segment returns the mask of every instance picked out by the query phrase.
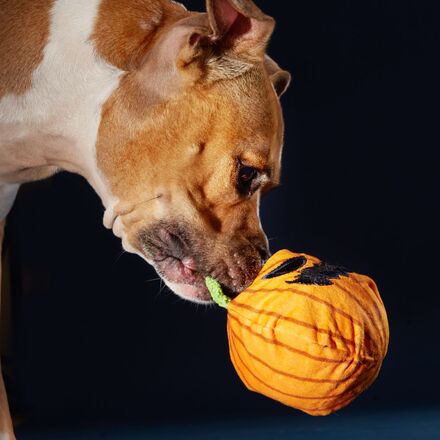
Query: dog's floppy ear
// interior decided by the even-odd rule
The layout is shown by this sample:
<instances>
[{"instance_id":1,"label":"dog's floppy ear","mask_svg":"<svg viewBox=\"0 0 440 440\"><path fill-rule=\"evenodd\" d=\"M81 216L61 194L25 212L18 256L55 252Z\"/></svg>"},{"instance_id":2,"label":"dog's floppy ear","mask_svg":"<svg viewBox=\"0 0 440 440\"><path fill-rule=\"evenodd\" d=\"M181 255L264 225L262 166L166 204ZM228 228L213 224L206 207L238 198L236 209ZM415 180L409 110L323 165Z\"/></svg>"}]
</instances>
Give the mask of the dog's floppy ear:
<instances>
[{"instance_id":1,"label":"dog's floppy ear","mask_svg":"<svg viewBox=\"0 0 440 440\"><path fill-rule=\"evenodd\" d=\"M279 97L282 96L289 86L291 81L291 77L290 73L280 68L278 64L270 57L267 55L265 55L264 63L266 70L268 73L273 85L276 92Z\"/></svg>"},{"instance_id":2,"label":"dog's floppy ear","mask_svg":"<svg viewBox=\"0 0 440 440\"><path fill-rule=\"evenodd\" d=\"M202 79L207 82L225 78L232 78L242 74L251 68L254 63L264 62L265 50L274 27L274 20L265 14L250 0L207 0L207 13L193 14L185 16L167 29L157 40L144 59L138 75L149 95L155 102L172 95L183 83L190 84ZM276 89L282 92L282 79L286 79L285 75L275 74L274 81Z\"/></svg>"},{"instance_id":3,"label":"dog's floppy ear","mask_svg":"<svg viewBox=\"0 0 440 440\"><path fill-rule=\"evenodd\" d=\"M264 14L255 4L252 0L206 0L206 4L209 21L213 34L212 38L221 46L243 56L253 58L262 58L275 25L274 19Z\"/></svg>"}]
</instances>

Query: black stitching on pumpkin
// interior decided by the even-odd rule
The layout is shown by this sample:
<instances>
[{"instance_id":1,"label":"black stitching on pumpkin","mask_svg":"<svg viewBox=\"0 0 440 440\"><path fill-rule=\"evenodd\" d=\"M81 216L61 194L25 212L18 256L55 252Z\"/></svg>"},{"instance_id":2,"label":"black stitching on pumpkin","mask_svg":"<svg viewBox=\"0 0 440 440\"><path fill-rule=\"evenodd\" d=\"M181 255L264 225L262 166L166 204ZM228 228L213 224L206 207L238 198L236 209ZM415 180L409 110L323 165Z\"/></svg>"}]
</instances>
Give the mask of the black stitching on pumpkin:
<instances>
[{"instance_id":1,"label":"black stitching on pumpkin","mask_svg":"<svg viewBox=\"0 0 440 440\"><path fill-rule=\"evenodd\" d=\"M294 257L287 260L280 265L272 271L264 276L263 279L269 279L277 277L293 272L297 270L306 264L307 260L304 256L297 256L299 257Z\"/></svg>"},{"instance_id":2,"label":"black stitching on pumpkin","mask_svg":"<svg viewBox=\"0 0 440 440\"><path fill-rule=\"evenodd\" d=\"M348 271L344 267L332 265L324 262L321 262L311 267L307 268L302 271L298 277L291 281L286 281L286 283L291 284L300 284L311 285L313 284L322 286L327 285L332 285L331 280L340 278L342 276L348 276Z\"/></svg>"}]
</instances>

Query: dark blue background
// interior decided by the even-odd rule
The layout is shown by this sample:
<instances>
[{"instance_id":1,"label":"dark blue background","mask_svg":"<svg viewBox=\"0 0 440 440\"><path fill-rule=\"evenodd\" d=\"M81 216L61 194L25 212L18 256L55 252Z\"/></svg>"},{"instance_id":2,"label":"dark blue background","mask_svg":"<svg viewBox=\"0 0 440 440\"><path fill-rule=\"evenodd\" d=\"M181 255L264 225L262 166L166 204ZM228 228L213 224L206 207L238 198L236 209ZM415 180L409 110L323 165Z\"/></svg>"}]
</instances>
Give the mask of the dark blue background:
<instances>
[{"instance_id":1,"label":"dark blue background","mask_svg":"<svg viewBox=\"0 0 440 440\"><path fill-rule=\"evenodd\" d=\"M293 86L283 98L286 126L283 184L262 202L262 219L273 250L284 248L307 252L375 278L390 316L391 340L389 353L377 382L349 408L328 419L311 419L243 388L228 359L224 312L216 308L206 308L184 302L162 288L154 271L136 256L121 253L120 242L101 226L103 210L97 197L80 177L64 174L22 188L7 230L7 242L11 263L13 328L11 349L7 358L7 382L15 413L22 418L22 432L32 433L38 424L80 426L95 423L102 427L153 424L162 428L183 422L196 425L215 418L218 425L205 425L187 438L209 437L224 420L232 420L229 433L211 438L257 438L249 418L259 417L262 438L291 438L288 426L295 426L295 436L313 438L333 438L330 433L339 432L339 438L366 438L382 431L382 438L423 438L440 438L438 405L440 393L439 317L440 307L439 275L438 154L438 67L439 33L435 2L398 0L323 1L257 1L264 11L278 19L269 54L294 75ZM281 417L280 428L265 437L264 417ZM113 438L151 438L133 431ZM204 9L202 0L184 2L192 9Z\"/></svg>"}]
</instances>

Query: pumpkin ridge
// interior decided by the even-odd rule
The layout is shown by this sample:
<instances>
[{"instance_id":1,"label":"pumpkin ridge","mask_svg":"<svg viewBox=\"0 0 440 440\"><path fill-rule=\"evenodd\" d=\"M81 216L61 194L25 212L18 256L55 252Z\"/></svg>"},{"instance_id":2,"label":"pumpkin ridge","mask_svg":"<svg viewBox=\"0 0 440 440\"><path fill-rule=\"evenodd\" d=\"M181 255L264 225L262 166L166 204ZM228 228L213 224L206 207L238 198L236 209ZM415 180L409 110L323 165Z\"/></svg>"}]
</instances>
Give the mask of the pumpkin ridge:
<instances>
[{"instance_id":1,"label":"pumpkin ridge","mask_svg":"<svg viewBox=\"0 0 440 440\"><path fill-rule=\"evenodd\" d=\"M362 389L368 388L377 376L380 364L376 366L376 372L373 377L370 378L366 386L361 383L353 383L345 392L349 391L349 394L347 398L340 401L336 404L311 408L307 408L301 407L295 404L294 407L299 410L315 416L323 415L327 415L351 403ZM249 390L256 392L262 392L260 391L256 391L254 387L250 385L239 365L235 356L232 359L236 369L243 382ZM274 388L268 385L253 374L252 371L249 371L256 380L275 392L289 396L286 392L278 391ZM241 363L249 370L247 366L240 357L237 349L232 339L231 342L232 349L239 358ZM364 372L368 372L374 365L358 373L354 379L358 379ZM283 401L278 397L271 397L288 406L292 406L292 403ZM344 392L340 395L346 394Z\"/></svg>"},{"instance_id":2,"label":"pumpkin ridge","mask_svg":"<svg viewBox=\"0 0 440 440\"><path fill-rule=\"evenodd\" d=\"M261 338L274 345L279 345L288 349L304 351L300 349L280 341L276 337L275 328L262 326L233 309L228 311L228 315L243 327L244 327L251 333ZM294 332L291 331L287 332L299 341L305 342L311 346L315 346L323 350L330 350L333 352L350 355L341 360L325 358L331 362L349 363L345 369L348 369L352 363L363 364L366 362L377 362L377 358L371 355L360 353L358 345L353 342L354 349L353 351L349 351L338 348L330 347L306 338ZM270 331L273 336L272 340L263 334L264 330ZM263 331L260 333L253 332L253 327L257 327ZM285 329L278 329L279 333L287 334ZM241 317L244 321L240 321ZM318 356L319 359L322 359Z\"/></svg>"},{"instance_id":3,"label":"pumpkin ridge","mask_svg":"<svg viewBox=\"0 0 440 440\"><path fill-rule=\"evenodd\" d=\"M347 405L356 398L359 393L359 390L363 391L369 387L373 383L377 376L380 370L381 362L377 362L372 365L364 370L364 372L368 372L371 370L375 369L374 374L368 378L367 383L354 383L346 390L349 394L348 398L343 400L334 406L330 408L325 406L315 409L315 411L329 411L329 413L333 412ZM357 380L361 373L356 376Z\"/></svg>"},{"instance_id":4,"label":"pumpkin ridge","mask_svg":"<svg viewBox=\"0 0 440 440\"><path fill-rule=\"evenodd\" d=\"M362 363L363 361L356 359L352 359L346 358L342 360L333 359L321 357L313 355L284 343L277 340L274 340L254 331L251 327L247 325L242 322L229 311L228 318L238 323L240 327L244 328L254 335L268 343L286 348L289 352L290 351L297 353L314 360L321 362L333 363L342 364L350 362L356 362ZM316 344L321 348L326 348L319 344Z\"/></svg>"},{"instance_id":5,"label":"pumpkin ridge","mask_svg":"<svg viewBox=\"0 0 440 440\"><path fill-rule=\"evenodd\" d=\"M313 325L304 321L301 321L295 318L289 316L285 316L268 310L262 309L257 309L249 305L234 300L233 305L239 308L243 308L257 314L261 314L278 318L280 320L286 321L304 327L314 330L318 333L326 334L336 339L339 339L347 344L356 348L356 344L351 340L341 335L339 335L334 332Z\"/></svg>"},{"instance_id":6,"label":"pumpkin ridge","mask_svg":"<svg viewBox=\"0 0 440 440\"><path fill-rule=\"evenodd\" d=\"M268 384L260 378L252 371L250 369L242 359L235 345L234 340L231 340L238 358L240 361L251 375L253 377L259 382L268 388L280 394L299 399L310 400L324 400L333 399L341 396L347 393L346 389L344 392L326 396L311 396L297 395L292 393L288 393L285 391L280 390ZM302 408L297 408L300 409Z\"/></svg>"},{"instance_id":7,"label":"pumpkin ridge","mask_svg":"<svg viewBox=\"0 0 440 440\"><path fill-rule=\"evenodd\" d=\"M288 333L299 341L303 341L310 345L316 346L323 350L330 350L334 352L338 352L347 355L355 356L357 352L356 349L357 347L354 343L354 351L344 350L343 349L326 346L318 342L309 339L294 332L290 332ZM275 332L276 324L274 328L270 327L266 327L259 324L250 320L249 318L235 310L228 311L233 317L235 313L235 319L242 323L238 318L241 318L251 323L253 327L257 327L263 330L270 330L274 336L273 340L276 345L279 342L276 338ZM281 345L285 343L280 342ZM277 322L280 320L278 317ZM282 329L281 332L285 332ZM280 331L280 329L277 330Z\"/></svg>"},{"instance_id":8,"label":"pumpkin ridge","mask_svg":"<svg viewBox=\"0 0 440 440\"><path fill-rule=\"evenodd\" d=\"M357 397L358 393L357 388L363 388L361 387L363 386L359 385L349 393L349 396L338 403L331 406L323 406L308 410L310 415L327 415L332 413L348 405L349 404Z\"/></svg>"},{"instance_id":9,"label":"pumpkin ridge","mask_svg":"<svg viewBox=\"0 0 440 440\"><path fill-rule=\"evenodd\" d=\"M339 283L335 279L335 285L340 289L346 293L360 308L370 322L371 326L377 327L377 323L382 321L382 316L379 314L376 320L369 309L366 306L366 304L364 304L354 295L353 295L351 291ZM365 289L359 282L355 277L349 278L356 282L359 287L363 290ZM372 300L373 306L377 307L376 302ZM383 345L382 335L381 335L381 342Z\"/></svg>"},{"instance_id":10,"label":"pumpkin ridge","mask_svg":"<svg viewBox=\"0 0 440 440\"><path fill-rule=\"evenodd\" d=\"M351 376L341 380L329 379L320 379L308 378L303 376L299 376L292 373L284 372L270 365L260 358L254 354L250 352L246 346L243 341L237 334L237 333L230 329L230 332L240 344L245 352L252 358L260 363L269 369L281 375L295 379L295 380L304 381L315 383L323 383L340 384L346 382L352 378ZM360 363L357 365L362 366L362 364Z\"/></svg>"},{"instance_id":11,"label":"pumpkin ridge","mask_svg":"<svg viewBox=\"0 0 440 440\"><path fill-rule=\"evenodd\" d=\"M343 310L333 305L329 302L320 298L315 295L293 288L288 288L284 290L262 288L257 290L253 290L248 288L246 291L247 292L255 294L262 293L274 292L278 291L280 292L293 293L302 296L306 297L314 301L325 305L332 310L337 313L349 320L353 323L357 324L361 329L365 329L363 325L360 321L349 314Z\"/></svg>"},{"instance_id":12,"label":"pumpkin ridge","mask_svg":"<svg viewBox=\"0 0 440 440\"><path fill-rule=\"evenodd\" d=\"M376 321L373 316L361 306L361 308L365 311L371 322L374 327L378 327L377 323L380 322L383 331L386 327L382 324L389 322L387 316L382 314L381 308L377 302L373 299L373 295L369 295L372 300L372 304L376 313ZM385 332L380 332L380 341L382 350L386 355L387 349L387 345L386 340L387 338ZM357 299L353 296L349 290L342 286L338 285L338 287L342 289L345 292L353 299L357 302ZM354 280L361 289L366 290L361 284L357 276L350 278ZM382 309L385 313L383 302L382 302ZM380 296L378 298L382 301ZM354 275L359 275L355 273Z\"/></svg>"}]
</instances>

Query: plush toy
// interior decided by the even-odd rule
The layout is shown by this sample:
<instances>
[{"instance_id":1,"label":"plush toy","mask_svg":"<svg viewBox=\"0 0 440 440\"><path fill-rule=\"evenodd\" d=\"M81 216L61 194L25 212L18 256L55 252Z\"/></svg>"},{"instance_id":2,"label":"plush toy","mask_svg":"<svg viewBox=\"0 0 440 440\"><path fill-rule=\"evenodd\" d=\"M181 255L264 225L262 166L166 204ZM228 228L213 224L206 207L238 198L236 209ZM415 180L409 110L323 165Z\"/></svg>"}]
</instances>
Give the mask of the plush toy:
<instances>
[{"instance_id":1,"label":"plush toy","mask_svg":"<svg viewBox=\"0 0 440 440\"><path fill-rule=\"evenodd\" d=\"M369 277L349 272L344 268L327 264L312 256L282 250L271 257L253 283L232 301L224 295L219 284L214 279L207 277L206 282L214 300L228 310L227 330L231 360L242 381L250 390L255 391L312 415L327 415L349 404L376 379L387 351L389 335L387 315L375 283Z\"/></svg>"}]
</instances>

